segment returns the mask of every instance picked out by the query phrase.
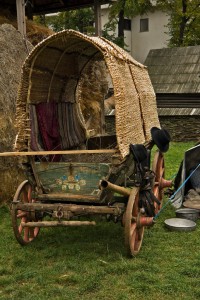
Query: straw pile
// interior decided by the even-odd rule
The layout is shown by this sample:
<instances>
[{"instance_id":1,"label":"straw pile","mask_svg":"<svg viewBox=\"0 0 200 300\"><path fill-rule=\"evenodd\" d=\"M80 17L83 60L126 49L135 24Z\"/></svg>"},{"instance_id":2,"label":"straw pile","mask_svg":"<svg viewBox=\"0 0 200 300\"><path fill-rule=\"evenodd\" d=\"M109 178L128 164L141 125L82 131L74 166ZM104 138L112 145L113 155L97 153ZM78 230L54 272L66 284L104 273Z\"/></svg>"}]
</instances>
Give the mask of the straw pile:
<instances>
[{"instance_id":1,"label":"straw pile","mask_svg":"<svg viewBox=\"0 0 200 300\"><path fill-rule=\"evenodd\" d=\"M41 41L54 33L52 30L46 27L39 24L37 24L30 20L26 20L26 24L27 38L29 42L31 42L32 45L36 45L37 44ZM16 16L14 16L8 11L10 10L2 10L0 13L0 25L5 24L10 24L17 29L17 21Z\"/></svg>"},{"instance_id":2,"label":"straw pile","mask_svg":"<svg viewBox=\"0 0 200 300\"><path fill-rule=\"evenodd\" d=\"M27 41L23 40L19 32L16 30L17 24L16 16L14 16L7 10L2 10L0 13L0 88L0 133L1 137L0 144L0 152L11 151L13 150L13 145L16 133L14 129L15 111L15 103L17 94L18 84L19 84L21 75L19 71L28 53L32 47L53 33L53 31L41 25L38 25L29 20L26 21L27 35ZM20 169L17 168L18 163L17 159L7 157L5 158L0 158L0 204L5 201L9 201L13 196L18 185L24 178Z\"/></svg>"},{"instance_id":3,"label":"straw pile","mask_svg":"<svg viewBox=\"0 0 200 300\"><path fill-rule=\"evenodd\" d=\"M29 42L25 43L20 33L12 26L8 24L4 24L0 26L0 50L1 48L0 57L0 137L1 135L0 144L0 152L12 151L15 137L14 123L15 117L15 103L17 94L18 84L19 84L21 75L19 71L28 53L32 46ZM4 158L0 158L0 203L11 198L21 178L20 172L17 168L17 161L8 157Z\"/></svg>"},{"instance_id":4,"label":"straw pile","mask_svg":"<svg viewBox=\"0 0 200 300\"><path fill-rule=\"evenodd\" d=\"M107 80L108 72L104 61L92 61L88 66L85 71L80 81L79 86L81 93L79 96L81 108L86 124L87 130L93 130L95 134L100 134L102 129L100 125L101 125L101 117L102 107L104 104L103 102L108 91L108 82Z\"/></svg>"}]
</instances>

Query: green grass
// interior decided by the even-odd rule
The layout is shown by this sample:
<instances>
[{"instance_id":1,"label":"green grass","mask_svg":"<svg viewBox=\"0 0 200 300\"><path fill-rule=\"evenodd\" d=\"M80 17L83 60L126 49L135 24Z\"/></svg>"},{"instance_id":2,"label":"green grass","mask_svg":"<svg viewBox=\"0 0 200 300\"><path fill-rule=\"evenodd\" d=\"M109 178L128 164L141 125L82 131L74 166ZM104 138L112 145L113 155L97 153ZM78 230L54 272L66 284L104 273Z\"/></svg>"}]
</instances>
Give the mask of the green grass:
<instances>
[{"instance_id":1,"label":"green grass","mask_svg":"<svg viewBox=\"0 0 200 300\"><path fill-rule=\"evenodd\" d=\"M22 247L18 244L13 235L8 207L1 207L0 212L0 230L1 234L0 241L0 299L24 299L29 300L34 299L91 299L111 299L123 300L146 299L157 300L186 299L184 300L200 299L200 221L197 222L197 229L192 232L170 232L164 226L164 219L175 216L174 208L169 205L160 216L153 228L146 229L141 251L138 256L132 259L127 258L124 243L123 229L120 224L108 223L100 220L95 227L79 228L54 228L42 229L37 239L27 246ZM166 155L166 173L168 178L177 172L185 150L194 144L172 143L170 150Z\"/></svg>"}]
</instances>

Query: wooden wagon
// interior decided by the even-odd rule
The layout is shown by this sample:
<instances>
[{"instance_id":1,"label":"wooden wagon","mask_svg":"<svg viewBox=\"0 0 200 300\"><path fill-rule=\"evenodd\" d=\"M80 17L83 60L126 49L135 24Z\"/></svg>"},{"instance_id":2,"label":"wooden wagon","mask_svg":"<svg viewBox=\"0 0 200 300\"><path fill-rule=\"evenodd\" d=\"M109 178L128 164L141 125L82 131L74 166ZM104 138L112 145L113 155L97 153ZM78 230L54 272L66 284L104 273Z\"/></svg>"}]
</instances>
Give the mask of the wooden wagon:
<instances>
[{"instance_id":1,"label":"wooden wagon","mask_svg":"<svg viewBox=\"0 0 200 300\"><path fill-rule=\"evenodd\" d=\"M15 237L20 244L25 245L36 238L41 227L58 226L81 226L94 225L96 221L91 221L91 216L102 215L115 222L120 221L125 229L125 244L129 255L136 255L141 247L145 226L153 226L153 217L159 210L162 202L163 188L168 185L164 179L164 161L163 154L158 150L155 155L151 169L151 150L154 144L151 133L151 127L160 128L157 112L155 96L146 67L137 62L126 52L112 43L100 37L89 37L72 30L66 30L51 36L36 46L27 58L23 66L16 108L16 125L17 133L14 153L1 153L1 156L12 155L22 156L22 163L27 179L19 185L12 203L12 221ZM104 109L109 86L112 90L115 104L115 134L108 133ZM89 86L89 93L86 87Z\"/></svg>"}]
</instances>

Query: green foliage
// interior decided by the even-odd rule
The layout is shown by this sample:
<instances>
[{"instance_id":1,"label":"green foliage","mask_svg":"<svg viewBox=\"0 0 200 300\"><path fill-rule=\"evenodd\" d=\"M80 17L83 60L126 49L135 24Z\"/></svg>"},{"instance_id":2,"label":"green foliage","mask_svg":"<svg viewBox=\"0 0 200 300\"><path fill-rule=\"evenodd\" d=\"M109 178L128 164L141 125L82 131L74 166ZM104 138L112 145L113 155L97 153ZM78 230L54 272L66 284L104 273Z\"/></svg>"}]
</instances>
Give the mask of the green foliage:
<instances>
[{"instance_id":1,"label":"green foliage","mask_svg":"<svg viewBox=\"0 0 200 300\"><path fill-rule=\"evenodd\" d=\"M169 42L169 46L173 47L186 46L200 45L200 5L199 0L176 0L172 1L168 0L157 0L158 9L159 8L167 12L169 16L169 22L167 26L169 31L170 38Z\"/></svg>"},{"instance_id":2,"label":"green foliage","mask_svg":"<svg viewBox=\"0 0 200 300\"><path fill-rule=\"evenodd\" d=\"M118 16L120 11L123 10L124 10L124 15L129 18L133 17L139 14L141 15L153 10L153 8L152 4L150 0L116 0L118 1L113 1L112 5L110 6L110 10L109 14L110 18L116 17Z\"/></svg>"},{"instance_id":3,"label":"green foliage","mask_svg":"<svg viewBox=\"0 0 200 300\"><path fill-rule=\"evenodd\" d=\"M117 18L114 18L112 19L104 25L104 27L102 31L102 36L108 40L109 40L116 44L122 48L126 50L127 45L126 44L124 38L124 37L116 35L116 29L118 22Z\"/></svg>"},{"instance_id":4,"label":"green foliage","mask_svg":"<svg viewBox=\"0 0 200 300\"><path fill-rule=\"evenodd\" d=\"M119 223L117 224L100 220L95 227L84 227L50 228L42 229L38 237L27 246L21 247L15 239L12 230L9 209L5 207L0 207L0 224L1 228L0 251L0 299L25 300L33 300L37 299L44 300L59 299L74 300L89 300L93 299L102 300L136 300L140 299L151 300L157 299L166 300L174 299L179 300L200 299L200 289L199 285L200 275L200 238L200 220L197 221L197 229L192 232L170 232L164 226L164 220L175 216L174 208L169 205L160 216L153 228L145 229L143 244L140 253L134 259L127 258L124 243L124 230ZM194 144L190 143L172 143L169 150L165 155L166 168L168 175L176 173L185 151Z\"/></svg>"},{"instance_id":5,"label":"green foliage","mask_svg":"<svg viewBox=\"0 0 200 300\"><path fill-rule=\"evenodd\" d=\"M89 35L94 34L94 29L93 25L94 21L94 13L92 9L90 8L86 8L82 9L74 10L70 11L62 12L57 15L51 16L46 16L46 25L52 29L56 32L66 29L73 29Z\"/></svg>"},{"instance_id":6,"label":"green foliage","mask_svg":"<svg viewBox=\"0 0 200 300\"><path fill-rule=\"evenodd\" d=\"M125 43L123 23L124 18L131 18L139 14L144 14L149 11L153 11L153 7L150 0L119 0L115 1L112 1L114 2L110 5L109 16L109 20L104 26L102 33L103 36L109 40L110 40L126 50L127 45ZM118 25L118 34L115 33L117 28Z\"/></svg>"}]
</instances>

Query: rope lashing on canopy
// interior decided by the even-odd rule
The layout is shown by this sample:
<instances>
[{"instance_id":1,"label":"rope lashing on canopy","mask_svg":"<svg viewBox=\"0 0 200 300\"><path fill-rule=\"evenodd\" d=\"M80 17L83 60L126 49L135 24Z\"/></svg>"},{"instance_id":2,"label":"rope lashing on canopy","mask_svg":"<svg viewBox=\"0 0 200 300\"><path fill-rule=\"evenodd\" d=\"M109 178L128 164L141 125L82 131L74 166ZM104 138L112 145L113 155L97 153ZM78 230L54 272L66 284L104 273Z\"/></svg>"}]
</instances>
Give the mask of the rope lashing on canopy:
<instances>
[{"instance_id":1,"label":"rope lashing on canopy","mask_svg":"<svg viewBox=\"0 0 200 300\"><path fill-rule=\"evenodd\" d=\"M199 163L197 166L190 174L180 186L168 200L165 204L166 205L163 205L159 212L154 216L154 220L156 220L161 213L167 206L169 203L173 203L173 200L176 195L188 181L199 167L200 165Z\"/></svg>"}]
</instances>

